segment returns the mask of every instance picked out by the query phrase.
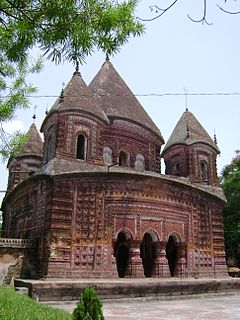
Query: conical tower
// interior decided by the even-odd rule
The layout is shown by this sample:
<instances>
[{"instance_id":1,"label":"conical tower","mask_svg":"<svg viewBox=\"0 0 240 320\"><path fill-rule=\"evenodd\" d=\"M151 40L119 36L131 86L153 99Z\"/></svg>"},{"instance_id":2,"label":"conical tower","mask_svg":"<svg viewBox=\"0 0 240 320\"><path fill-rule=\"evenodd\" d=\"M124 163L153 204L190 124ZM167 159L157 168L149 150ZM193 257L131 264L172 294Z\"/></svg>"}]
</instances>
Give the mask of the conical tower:
<instances>
[{"instance_id":1,"label":"conical tower","mask_svg":"<svg viewBox=\"0 0 240 320\"><path fill-rule=\"evenodd\" d=\"M181 117L172 133L162 153L162 157L164 158L166 169L166 174L178 176L187 177L193 182L197 182L214 185L218 185L218 182L216 166L216 157L220 152L216 144L192 113L187 108Z\"/></svg>"},{"instance_id":2,"label":"conical tower","mask_svg":"<svg viewBox=\"0 0 240 320\"><path fill-rule=\"evenodd\" d=\"M103 134L105 138L103 142L107 147L103 151L104 155L106 150L106 158L112 158L107 164L117 163L121 166L133 168L138 171L144 171L144 170L157 172L161 172L160 163L161 165L160 157L161 147L164 142L160 131L129 88L115 69L110 61L105 61L101 68L92 81L89 86L95 96L101 105L110 122L110 124Z\"/></svg>"},{"instance_id":3,"label":"conical tower","mask_svg":"<svg viewBox=\"0 0 240 320\"><path fill-rule=\"evenodd\" d=\"M127 119L127 120L145 127L151 131L163 140L160 130L158 128L146 112L127 85L115 69L110 61L106 61L101 68L90 84L89 87L94 93L97 98L101 101L101 104L106 114L110 120L117 119Z\"/></svg>"},{"instance_id":4,"label":"conical tower","mask_svg":"<svg viewBox=\"0 0 240 320\"><path fill-rule=\"evenodd\" d=\"M105 124L109 122L107 117L100 105L98 101L94 98L92 93L82 78L80 73L77 68L65 89L62 89L61 94L52 107L46 117L40 130L44 133L44 163L46 163L53 158L58 157L75 160L86 160L93 163L96 159L96 151L97 145L96 137L97 127Z\"/></svg>"},{"instance_id":5,"label":"conical tower","mask_svg":"<svg viewBox=\"0 0 240 320\"><path fill-rule=\"evenodd\" d=\"M16 185L27 178L31 174L38 170L40 168L42 161L42 155L43 143L37 128L34 122L30 127L26 135L26 141L22 145L16 156L10 159L8 163L9 175L8 186L8 190L12 190Z\"/></svg>"}]
</instances>

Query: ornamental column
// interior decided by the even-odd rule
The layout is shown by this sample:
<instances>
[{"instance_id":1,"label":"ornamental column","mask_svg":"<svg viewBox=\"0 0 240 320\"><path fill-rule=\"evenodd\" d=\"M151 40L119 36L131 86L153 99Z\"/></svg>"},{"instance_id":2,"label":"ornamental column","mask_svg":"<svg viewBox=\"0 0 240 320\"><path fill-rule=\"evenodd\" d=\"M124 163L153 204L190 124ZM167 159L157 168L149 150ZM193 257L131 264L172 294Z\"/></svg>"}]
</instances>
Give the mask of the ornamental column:
<instances>
[{"instance_id":1,"label":"ornamental column","mask_svg":"<svg viewBox=\"0 0 240 320\"><path fill-rule=\"evenodd\" d=\"M116 261L116 257L114 255L114 247L112 246L111 261L112 273L112 277L118 277L117 265Z\"/></svg>"},{"instance_id":2,"label":"ornamental column","mask_svg":"<svg viewBox=\"0 0 240 320\"><path fill-rule=\"evenodd\" d=\"M156 257L158 268L158 276L161 278L169 278L171 277L168 262L166 255L166 248L167 242L162 242L164 241L160 242L159 243L157 251L157 257Z\"/></svg>"},{"instance_id":3,"label":"ornamental column","mask_svg":"<svg viewBox=\"0 0 240 320\"><path fill-rule=\"evenodd\" d=\"M179 243L177 249L177 259L175 275L181 277L186 277L187 275L187 267L186 250L186 245L183 243Z\"/></svg>"},{"instance_id":4,"label":"ornamental column","mask_svg":"<svg viewBox=\"0 0 240 320\"><path fill-rule=\"evenodd\" d=\"M138 241L133 241L135 242L131 243L131 246L129 250L129 262L126 273L126 277L136 277L140 278L144 277L144 271L141 257L140 256L140 242Z\"/></svg>"}]
</instances>

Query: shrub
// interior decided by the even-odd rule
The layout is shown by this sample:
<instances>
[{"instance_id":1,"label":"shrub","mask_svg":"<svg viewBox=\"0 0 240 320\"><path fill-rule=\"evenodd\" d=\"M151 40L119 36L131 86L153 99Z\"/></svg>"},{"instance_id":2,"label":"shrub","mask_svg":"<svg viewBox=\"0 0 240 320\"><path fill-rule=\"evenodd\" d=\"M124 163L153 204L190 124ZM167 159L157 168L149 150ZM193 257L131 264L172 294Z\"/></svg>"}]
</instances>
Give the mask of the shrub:
<instances>
[{"instance_id":1,"label":"shrub","mask_svg":"<svg viewBox=\"0 0 240 320\"><path fill-rule=\"evenodd\" d=\"M78 304L74 311L72 315L74 320L104 320L104 318L102 310L102 304L97 296L97 295L95 291L92 287L86 287L81 294L80 297Z\"/></svg>"}]
</instances>

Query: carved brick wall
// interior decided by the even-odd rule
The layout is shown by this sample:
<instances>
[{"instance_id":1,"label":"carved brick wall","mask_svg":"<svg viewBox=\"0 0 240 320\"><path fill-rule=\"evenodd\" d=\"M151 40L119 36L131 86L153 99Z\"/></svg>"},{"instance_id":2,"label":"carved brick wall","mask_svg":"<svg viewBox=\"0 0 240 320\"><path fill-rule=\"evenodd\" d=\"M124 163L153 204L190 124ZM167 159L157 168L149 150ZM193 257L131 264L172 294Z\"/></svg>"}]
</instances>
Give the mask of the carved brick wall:
<instances>
[{"instance_id":1,"label":"carved brick wall","mask_svg":"<svg viewBox=\"0 0 240 320\"><path fill-rule=\"evenodd\" d=\"M128 151L130 155L130 167L133 168L135 167L135 162L138 154L142 154L145 159L145 170L149 171L160 172L160 151L162 143L163 143L161 139L152 133L148 130L133 123L122 120L114 120L114 122L110 125L101 130L100 137L100 143L99 156L101 157L103 150L104 146L110 146L113 151L113 163L117 163L119 154L121 150Z\"/></svg>"},{"instance_id":2,"label":"carved brick wall","mask_svg":"<svg viewBox=\"0 0 240 320\"><path fill-rule=\"evenodd\" d=\"M130 244L139 249L145 233L155 234L160 246L165 247L170 235L174 235L178 241L180 248L179 254L184 262L184 276L204 277L217 275L219 269L223 275L226 270L224 259L224 253L221 211L222 203L196 190L190 192L189 188L180 184L171 183L155 178L136 177L129 179L126 174L120 176L112 174L106 179L105 175L96 177L90 176L80 177L56 178L54 182L51 205L46 215L45 238L45 251L50 253L45 255L45 275L52 277L109 277L116 276L116 261L113 255L113 249L119 232L126 230L131 236ZM214 213L216 208L218 209L218 216Z\"/></svg>"},{"instance_id":3,"label":"carved brick wall","mask_svg":"<svg viewBox=\"0 0 240 320\"><path fill-rule=\"evenodd\" d=\"M189 177L192 182L198 182L210 184L216 186L220 185L217 176L216 159L217 155L216 151L204 144L194 144L190 146L181 145L177 145L169 148L164 155L164 159L166 167L166 174L171 175L177 175L185 177ZM207 181L203 181L201 175L201 170L200 166L202 160L206 163L208 170L208 177ZM178 173L176 170L176 163L179 167Z\"/></svg>"}]
</instances>

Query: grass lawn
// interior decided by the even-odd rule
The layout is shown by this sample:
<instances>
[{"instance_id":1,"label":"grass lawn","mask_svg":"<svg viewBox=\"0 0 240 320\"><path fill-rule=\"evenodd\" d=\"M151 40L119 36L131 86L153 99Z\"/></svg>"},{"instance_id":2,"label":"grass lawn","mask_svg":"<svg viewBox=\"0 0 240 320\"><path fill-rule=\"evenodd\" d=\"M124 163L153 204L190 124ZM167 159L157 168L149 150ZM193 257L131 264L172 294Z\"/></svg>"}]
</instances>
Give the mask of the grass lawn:
<instances>
[{"instance_id":1,"label":"grass lawn","mask_svg":"<svg viewBox=\"0 0 240 320\"><path fill-rule=\"evenodd\" d=\"M38 303L25 295L16 293L14 289L8 287L0 286L0 320L71 320L72 318L70 314L63 311L52 308Z\"/></svg>"}]
</instances>

